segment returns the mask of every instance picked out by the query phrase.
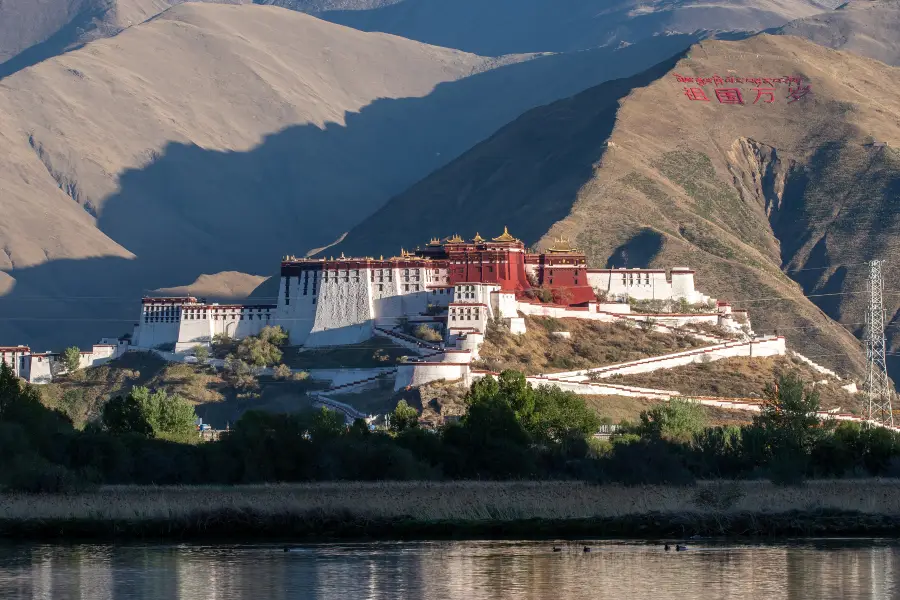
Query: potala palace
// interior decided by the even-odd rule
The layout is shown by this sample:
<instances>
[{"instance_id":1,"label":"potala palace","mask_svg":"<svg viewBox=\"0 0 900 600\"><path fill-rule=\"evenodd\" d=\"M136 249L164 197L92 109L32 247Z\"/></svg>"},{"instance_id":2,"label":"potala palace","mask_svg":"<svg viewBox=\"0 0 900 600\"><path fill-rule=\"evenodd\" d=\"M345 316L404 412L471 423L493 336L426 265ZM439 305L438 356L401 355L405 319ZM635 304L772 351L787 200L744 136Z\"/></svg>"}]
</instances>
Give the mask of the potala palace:
<instances>
[{"instance_id":1,"label":"potala palace","mask_svg":"<svg viewBox=\"0 0 900 600\"><path fill-rule=\"evenodd\" d=\"M523 242L506 231L489 241L478 235L467 241L456 235L443 240L433 239L424 247L392 257L286 258L282 260L277 304L218 304L191 297L143 297L139 318L129 338L103 341L82 355L82 366L100 364L126 351L137 349L166 351L184 355L198 345L208 345L217 333L238 339L255 334L268 325L279 325L288 332L291 345L312 348L360 343L376 335L391 336L397 343L424 346L401 329L424 324L440 333L444 341L431 347L429 356L401 367L396 385L416 384L436 379L469 379L469 365L477 356L489 321L498 321L515 333L525 333L525 314L607 321L653 321L653 327L681 326L692 323L706 323L750 335L748 315L701 293L695 287L694 272L688 268L656 269L587 269L585 255L561 239L543 253L527 252ZM51 381L59 354L33 353L26 346L0 347L0 359L11 363L20 376L37 383ZM672 301L684 306L708 306L707 312L634 314L627 299Z\"/></svg>"}]
</instances>

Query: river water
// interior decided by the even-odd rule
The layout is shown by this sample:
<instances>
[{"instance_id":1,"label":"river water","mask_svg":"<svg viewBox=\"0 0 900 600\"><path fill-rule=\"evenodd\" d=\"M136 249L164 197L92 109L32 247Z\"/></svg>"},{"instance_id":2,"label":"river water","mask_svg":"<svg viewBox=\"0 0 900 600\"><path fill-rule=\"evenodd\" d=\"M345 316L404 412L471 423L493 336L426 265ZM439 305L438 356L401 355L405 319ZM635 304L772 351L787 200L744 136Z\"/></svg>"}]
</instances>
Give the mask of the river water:
<instances>
[{"instance_id":1,"label":"river water","mask_svg":"<svg viewBox=\"0 0 900 600\"><path fill-rule=\"evenodd\" d=\"M583 552L584 543L522 542L434 542L307 545L286 552L279 545L0 545L0 598L114 600L158 599L209 600L322 599L347 600L377 599L468 600L494 599L563 600L587 598L675 600L756 598L767 599L900 599L900 544L880 540L846 541L809 540L777 545L731 545L695 542L684 552L666 552L658 545L628 542L589 542L592 552Z\"/></svg>"}]
</instances>

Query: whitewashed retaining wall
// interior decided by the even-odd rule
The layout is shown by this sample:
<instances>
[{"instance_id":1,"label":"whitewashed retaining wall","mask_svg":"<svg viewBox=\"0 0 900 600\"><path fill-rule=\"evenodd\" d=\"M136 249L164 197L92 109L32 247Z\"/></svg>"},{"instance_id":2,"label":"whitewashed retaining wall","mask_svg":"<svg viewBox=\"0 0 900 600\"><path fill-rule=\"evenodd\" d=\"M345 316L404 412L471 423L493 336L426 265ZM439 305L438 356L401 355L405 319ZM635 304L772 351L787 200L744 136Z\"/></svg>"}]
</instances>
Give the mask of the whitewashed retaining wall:
<instances>
[{"instance_id":1,"label":"whitewashed retaining wall","mask_svg":"<svg viewBox=\"0 0 900 600\"><path fill-rule=\"evenodd\" d=\"M793 351L791 351L791 355L796 358L808 365L816 371L834 378L840 380L841 378L837 373L818 364L803 355Z\"/></svg>"},{"instance_id":2,"label":"whitewashed retaining wall","mask_svg":"<svg viewBox=\"0 0 900 600\"><path fill-rule=\"evenodd\" d=\"M398 391L410 387L415 387L439 380L453 381L461 380L464 385L468 385L470 368L468 363L444 363L434 362L420 363L406 363L398 366L394 389Z\"/></svg>"}]
</instances>

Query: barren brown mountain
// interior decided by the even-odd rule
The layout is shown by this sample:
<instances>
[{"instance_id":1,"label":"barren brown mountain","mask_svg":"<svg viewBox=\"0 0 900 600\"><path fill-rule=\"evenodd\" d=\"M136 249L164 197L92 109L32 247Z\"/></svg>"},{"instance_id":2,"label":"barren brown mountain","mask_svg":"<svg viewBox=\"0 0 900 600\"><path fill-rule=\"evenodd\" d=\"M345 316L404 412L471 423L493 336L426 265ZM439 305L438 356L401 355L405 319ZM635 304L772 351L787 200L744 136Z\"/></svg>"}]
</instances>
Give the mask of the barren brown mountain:
<instances>
[{"instance_id":1,"label":"barren brown mountain","mask_svg":"<svg viewBox=\"0 0 900 600\"><path fill-rule=\"evenodd\" d=\"M783 333L803 352L846 373L859 373L862 357L854 332L861 330L867 260L880 257L900 266L900 247L896 242L900 217L900 70L876 61L833 50L794 37L763 35L737 42L703 41L679 58L633 78L609 83L528 113L451 164L409 189L349 234L339 251L389 252L435 236L499 232L505 224L528 243L548 244L555 236L566 236L586 251L593 266L693 266L702 289L750 309L758 331ZM889 306L892 316L900 305L900 268L889 271Z\"/></svg>"},{"instance_id":2,"label":"barren brown mountain","mask_svg":"<svg viewBox=\"0 0 900 600\"><path fill-rule=\"evenodd\" d=\"M279 7L208 4L182 4L143 24L20 71L0 81L0 282L0 341L46 347L89 342L130 329L140 294L146 291L188 285L201 275L234 271L270 274L281 255L329 245L393 196L468 149L523 112L607 80L640 71L687 46L695 37L670 35L648 43L569 54L486 58L376 33L364 33Z\"/></svg>"},{"instance_id":3,"label":"barren brown mountain","mask_svg":"<svg viewBox=\"0 0 900 600\"><path fill-rule=\"evenodd\" d=\"M900 0L854 0L845 4L838 9L796 20L779 29L778 33L803 37L819 44L865 56L896 66L900 65Z\"/></svg>"}]
</instances>

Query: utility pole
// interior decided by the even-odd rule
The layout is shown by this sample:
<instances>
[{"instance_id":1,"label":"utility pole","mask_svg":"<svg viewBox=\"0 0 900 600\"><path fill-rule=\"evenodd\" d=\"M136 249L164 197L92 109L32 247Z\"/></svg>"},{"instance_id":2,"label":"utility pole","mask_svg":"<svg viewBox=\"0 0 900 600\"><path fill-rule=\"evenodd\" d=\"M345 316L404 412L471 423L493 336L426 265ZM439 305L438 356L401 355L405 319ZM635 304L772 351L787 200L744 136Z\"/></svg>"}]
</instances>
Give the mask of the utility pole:
<instances>
[{"instance_id":1,"label":"utility pole","mask_svg":"<svg viewBox=\"0 0 900 600\"><path fill-rule=\"evenodd\" d=\"M882 269L884 260L874 260L869 262L869 275L868 279L869 301L866 316L866 332L867 374L865 388L867 399L867 418L871 424L878 424L893 427L892 403L893 389L886 370L886 350L883 298L884 279Z\"/></svg>"}]
</instances>

